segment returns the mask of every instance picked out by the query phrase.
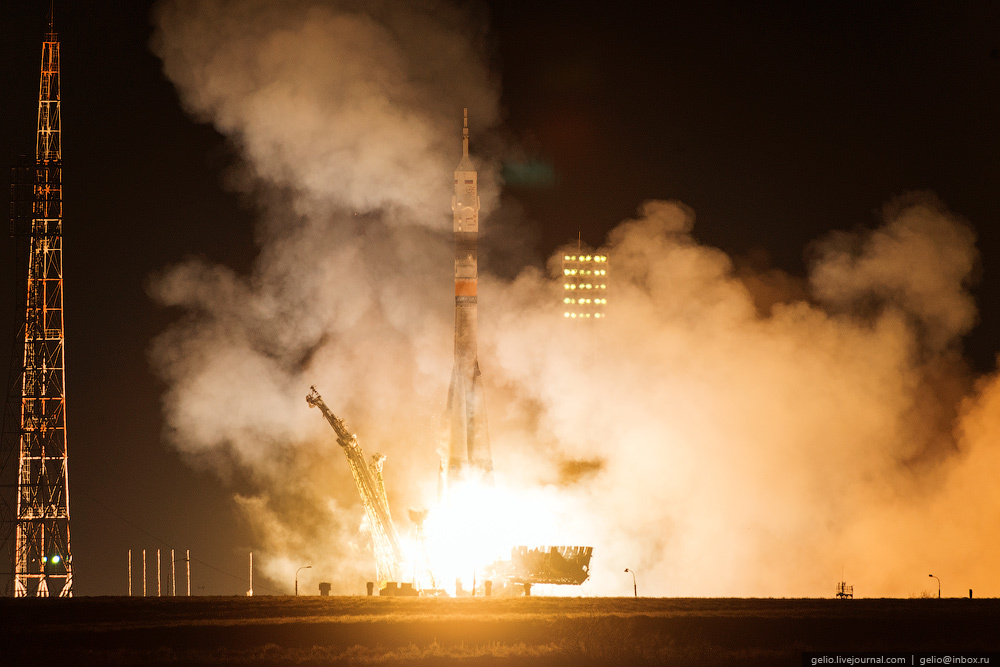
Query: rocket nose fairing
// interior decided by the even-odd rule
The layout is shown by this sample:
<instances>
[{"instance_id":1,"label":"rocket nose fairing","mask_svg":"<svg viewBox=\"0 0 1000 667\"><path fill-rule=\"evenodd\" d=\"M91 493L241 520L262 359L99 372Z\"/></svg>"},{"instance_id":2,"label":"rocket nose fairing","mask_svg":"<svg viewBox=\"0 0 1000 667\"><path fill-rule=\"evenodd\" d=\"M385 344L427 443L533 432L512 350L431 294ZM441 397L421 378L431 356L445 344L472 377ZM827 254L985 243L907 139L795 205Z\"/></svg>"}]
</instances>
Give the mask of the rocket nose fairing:
<instances>
[{"instance_id":1,"label":"rocket nose fairing","mask_svg":"<svg viewBox=\"0 0 1000 667\"><path fill-rule=\"evenodd\" d=\"M454 195L452 201L455 242L455 358L447 405L447 417L449 428L447 480L473 475L492 483L492 460L488 436L484 393L477 351L477 249L480 201L478 194L478 175L468 155L468 116L466 108L464 116L463 139L463 156L455 171Z\"/></svg>"}]
</instances>

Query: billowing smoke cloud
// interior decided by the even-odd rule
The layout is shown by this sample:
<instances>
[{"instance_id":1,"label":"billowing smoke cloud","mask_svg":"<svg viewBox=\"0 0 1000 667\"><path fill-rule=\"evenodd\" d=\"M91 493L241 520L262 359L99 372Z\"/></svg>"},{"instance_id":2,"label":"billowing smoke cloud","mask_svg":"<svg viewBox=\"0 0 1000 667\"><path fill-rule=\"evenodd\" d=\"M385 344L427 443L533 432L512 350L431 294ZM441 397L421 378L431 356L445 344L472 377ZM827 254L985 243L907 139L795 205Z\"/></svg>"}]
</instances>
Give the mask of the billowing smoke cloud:
<instances>
[{"instance_id":1,"label":"billowing smoke cloud","mask_svg":"<svg viewBox=\"0 0 1000 667\"><path fill-rule=\"evenodd\" d=\"M959 353L960 339L976 321L967 285L978 265L972 232L931 195L912 195L892 202L878 231L835 234L815 243L808 287L774 272L751 273L692 237L693 212L677 202L649 202L608 236L612 291L607 320L588 328L561 317L562 282L539 268L526 268L511 280L481 275L480 342L498 483L529 498L545 526L525 520L525 543L594 544L593 580L569 593L623 594L623 567L637 570L649 595L830 595L843 570L864 595L909 595L925 591L927 571L990 595L1000 592L993 530L1000 506L989 472L997 469L998 385L993 377L973 383ZM499 122L497 84L480 49L482 29L471 16L443 3L173 0L158 7L156 49L189 110L230 137L243 151L261 207L260 253L249 276L196 260L168 269L155 283L154 297L186 314L155 342L154 362L169 385L163 405L174 444L231 482L266 551L265 566L276 580L287 581L294 563L308 562L340 592L354 592L371 573L354 485L329 428L302 398L315 383L333 410L346 418L369 452L385 451L390 502L401 527L408 507L426 507L435 499L441 414L452 365L450 182L459 153L460 108L470 106L474 139ZM491 161L482 161L483 188L498 202ZM499 210L483 222L497 229L509 217Z\"/></svg>"},{"instance_id":2,"label":"billowing smoke cloud","mask_svg":"<svg viewBox=\"0 0 1000 667\"><path fill-rule=\"evenodd\" d=\"M450 201L450 182L439 177L453 168L455 110L467 105L479 127L491 127L498 119L496 87L478 46L483 31L468 15L442 2L344 1L333 2L252 0L238 4L218 2L171 2L160 5L156 18L160 28L153 47L164 61L165 74L178 85L188 110L200 119L209 121L241 146L257 178L292 189L297 206L334 203L356 212L404 209L408 224L421 220L436 227L444 202Z\"/></svg>"}]
</instances>

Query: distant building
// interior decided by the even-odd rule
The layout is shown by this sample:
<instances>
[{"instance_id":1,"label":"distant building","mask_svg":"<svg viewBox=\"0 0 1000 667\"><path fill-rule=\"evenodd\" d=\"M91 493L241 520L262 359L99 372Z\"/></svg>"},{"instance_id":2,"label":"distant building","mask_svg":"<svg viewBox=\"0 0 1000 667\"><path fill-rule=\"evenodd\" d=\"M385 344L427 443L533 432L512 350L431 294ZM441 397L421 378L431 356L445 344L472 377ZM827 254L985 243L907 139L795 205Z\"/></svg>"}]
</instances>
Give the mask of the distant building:
<instances>
[{"instance_id":1,"label":"distant building","mask_svg":"<svg viewBox=\"0 0 1000 667\"><path fill-rule=\"evenodd\" d=\"M572 320L585 320L602 319L606 317L608 282L608 256L601 254L588 253L579 249L575 252L565 252L562 263L564 288L563 309L564 318Z\"/></svg>"}]
</instances>

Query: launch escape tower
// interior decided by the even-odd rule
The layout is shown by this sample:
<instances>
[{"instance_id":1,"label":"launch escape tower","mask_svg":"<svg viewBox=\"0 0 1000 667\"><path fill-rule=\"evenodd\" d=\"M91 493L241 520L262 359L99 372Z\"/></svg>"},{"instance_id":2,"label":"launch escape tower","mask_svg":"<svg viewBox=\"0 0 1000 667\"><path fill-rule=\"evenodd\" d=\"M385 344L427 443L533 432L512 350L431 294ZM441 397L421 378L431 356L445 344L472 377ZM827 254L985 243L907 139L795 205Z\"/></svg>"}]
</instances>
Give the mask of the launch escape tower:
<instances>
[{"instance_id":1,"label":"launch escape tower","mask_svg":"<svg viewBox=\"0 0 1000 667\"><path fill-rule=\"evenodd\" d=\"M15 597L72 597L73 577L70 532L64 357L60 84L60 47L50 13L49 28L43 41L39 93L35 163L14 168L12 231L16 244L26 249L27 270L25 319L17 337L15 356L23 343L22 364L14 364L4 423L4 463L6 468L16 447L18 454L15 493L13 513L13 530L5 530L5 542L14 534L13 585ZM30 208L24 206L26 180L31 183Z\"/></svg>"}]
</instances>

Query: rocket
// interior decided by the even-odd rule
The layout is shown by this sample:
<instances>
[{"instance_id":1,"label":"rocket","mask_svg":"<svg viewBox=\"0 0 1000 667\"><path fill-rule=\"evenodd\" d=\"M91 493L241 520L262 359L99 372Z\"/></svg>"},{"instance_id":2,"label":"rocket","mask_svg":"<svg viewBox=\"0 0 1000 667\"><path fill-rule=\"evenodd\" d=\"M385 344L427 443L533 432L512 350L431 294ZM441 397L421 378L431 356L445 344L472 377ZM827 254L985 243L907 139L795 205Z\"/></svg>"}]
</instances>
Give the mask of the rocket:
<instances>
[{"instance_id":1,"label":"rocket","mask_svg":"<svg viewBox=\"0 0 1000 667\"><path fill-rule=\"evenodd\" d=\"M478 361L477 342L477 252L480 200L478 193L478 174L469 157L468 114L465 108L463 134L463 156L455 171L452 203L455 245L455 352L454 365L448 396L446 417L448 421L449 436L446 480L456 480L462 477L476 477L492 484L493 468L487 428L484 388Z\"/></svg>"}]
</instances>

